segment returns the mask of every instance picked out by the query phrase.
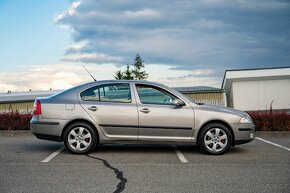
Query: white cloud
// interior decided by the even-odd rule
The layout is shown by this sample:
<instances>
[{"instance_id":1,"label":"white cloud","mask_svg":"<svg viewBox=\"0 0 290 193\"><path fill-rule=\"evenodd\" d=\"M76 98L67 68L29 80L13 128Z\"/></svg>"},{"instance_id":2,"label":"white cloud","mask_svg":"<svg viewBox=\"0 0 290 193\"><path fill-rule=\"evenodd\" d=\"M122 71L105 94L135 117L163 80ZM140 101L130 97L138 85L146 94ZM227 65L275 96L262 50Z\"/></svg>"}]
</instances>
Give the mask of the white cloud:
<instances>
[{"instance_id":1,"label":"white cloud","mask_svg":"<svg viewBox=\"0 0 290 193\"><path fill-rule=\"evenodd\" d=\"M240 8L242 9L246 9L255 11L268 10L268 11L275 10L284 9L286 10L290 8L290 3L286 1L280 0L259 0L253 1L243 0L239 0L237 3Z\"/></svg>"},{"instance_id":2,"label":"white cloud","mask_svg":"<svg viewBox=\"0 0 290 193\"><path fill-rule=\"evenodd\" d=\"M207 5L210 6L226 7L231 9L232 8L239 10L253 10L257 11L270 10L287 9L290 8L290 3L284 0L201 0L202 3Z\"/></svg>"},{"instance_id":3,"label":"white cloud","mask_svg":"<svg viewBox=\"0 0 290 193\"><path fill-rule=\"evenodd\" d=\"M48 90L51 88L54 90L64 89L69 88L76 85L87 82L92 81L92 79L83 68L80 64L51 64L47 65L42 65L32 66L26 67L22 69L17 69L20 71L8 72L0 72L0 92L6 92L11 89L13 92L18 91L39 90ZM112 73L118 69L114 64L109 64L103 65L86 65L87 69L94 75L96 79L108 79L112 78Z\"/></svg>"},{"instance_id":4,"label":"white cloud","mask_svg":"<svg viewBox=\"0 0 290 193\"><path fill-rule=\"evenodd\" d=\"M200 0L204 3L213 4L218 4L216 3L220 4L226 2L226 0Z\"/></svg>"},{"instance_id":5,"label":"white cloud","mask_svg":"<svg viewBox=\"0 0 290 193\"><path fill-rule=\"evenodd\" d=\"M31 89L34 90L48 90L51 88L55 90L66 88L70 87L86 80L78 75L77 70L70 73L65 72L70 68L65 68L67 69L57 67L57 65L49 65L44 67L37 67L26 70L22 69L22 72L14 72L0 73L1 84L0 85L0 92L7 92L7 90L18 91L27 91Z\"/></svg>"},{"instance_id":6,"label":"white cloud","mask_svg":"<svg viewBox=\"0 0 290 193\"><path fill-rule=\"evenodd\" d=\"M74 53L81 52L81 50L85 48L87 44L87 42L80 42L73 44L66 48L64 50L66 54L69 53Z\"/></svg>"},{"instance_id":7,"label":"white cloud","mask_svg":"<svg viewBox=\"0 0 290 193\"><path fill-rule=\"evenodd\" d=\"M205 19L203 18L197 21L195 21L191 24L190 25L191 27L201 29L213 29L226 27L225 23L222 21L210 19Z\"/></svg>"},{"instance_id":8,"label":"white cloud","mask_svg":"<svg viewBox=\"0 0 290 193\"><path fill-rule=\"evenodd\" d=\"M76 9L81 5L81 2L77 1L76 2L72 2L70 6L67 10L60 14L57 14L54 19L55 21L56 22L57 22L62 19L67 15L72 16L76 14L77 13Z\"/></svg>"},{"instance_id":9,"label":"white cloud","mask_svg":"<svg viewBox=\"0 0 290 193\"><path fill-rule=\"evenodd\" d=\"M157 81L172 86L190 86L195 85L218 86L223 73L225 69L274 66L289 66L290 56L288 52L290 48L289 32L290 26L288 15L290 3L284 0L202 0L198 1L188 0L160 0L156 1L140 0L136 1L128 0L118 0L114 1L102 0L82 0L72 2L71 6L66 10L55 16L55 24L70 30L74 42L64 50L63 60L70 64L41 65L35 66L15 72L5 73L0 71L0 91L6 92L8 90L50 89L65 88L91 80L84 70L77 63L88 63L89 70L99 79L111 79L114 72L118 69L115 65L122 66L128 63L132 63L135 54L139 53L146 63L146 70L150 75L149 80Z\"/></svg>"},{"instance_id":10,"label":"white cloud","mask_svg":"<svg viewBox=\"0 0 290 193\"><path fill-rule=\"evenodd\" d=\"M221 85L222 78L215 75L214 76L215 71L211 69L207 69L189 70L178 69L172 70L172 66L171 65L161 64L149 64L146 66L146 70L149 74L149 80L159 82L168 86L174 87L195 86L205 86L220 87Z\"/></svg>"},{"instance_id":11,"label":"white cloud","mask_svg":"<svg viewBox=\"0 0 290 193\"><path fill-rule=\"evenodd\" d=\"M128 10L130 11L125 11L123 15L125 18L123 19L146 19L150 18L151 19L155 19L162 16L161 13L152 9L148 9L146 7L145 9L134 11Z\"/></svg>"},{"instance_id":12,"label":"white cloud","mask_svg":"<svg viewBox=\"0 0 290 193\"><path fill-rule=\"evenodd\" d=\"M62 13L56 21L57 25L66 26L71 30L75 42L73 46L66 50L64 61L99 63L107 61L126 64L138 53L152 63L165 63L185 69L199 69L210 68L223 71L228 68L237 68L258 67L278 65L285 65L286 61L283 56L290 45L287 36L289 29L288 19L284 16L289 4L279 0L255 0L251 1L213 0L194 1L188 0L173 0L169 2L165 0L153 1L142 0L138 1L123 0L114 2L103 0L84 0L76 6L72 6ZM282 43L275 37L281 37L287 40ZM72 15L68 10L74 10ZM261 49L266 50L261 53Z\"/></svg>"},{"instance_id":13,"label":"white cloud","mask_svg":"<svg viewBox=\"0 0 290 193\"><path fill-rule=\"evenodd\" d=\"M180 76L171 76L167 78L167 80L176 81L180 82L181 81L195 79L193 80L199 79L203 80L204 79L216 79L217 77L208 76L214 74L214 71L211 69L198 69L196 70L191 71L191 73L184 74ZM208 83L208 82L206 83L207 85ZM202 84L203 86L204 84L204 83Z\"/></svg>"},{"instance_id":14,"label":"white cloud","mask_svg":"<svg viewBox=\"0 0 290 193\"><path fill-rule=\"evenodd\" d=\"M174 87L178 87L195 86L209 86L219 88L221 87L220 78L221 77L199 77L193 78L195 77L192 77L188 78L176 81L177 80L161 79L158 81L166 85Z\"/></svg>"},{"instance_id":15,"label":"white cloud","mask_svg":"<svg viewBox=\"0 0 290 193\"><path fill-rule=\"evenodd\" d=\"M0 72L0 92L7 92L8 90L12 90L12 92L34 90L48 90L51 88L54 90L66 89L86 82L91 82L92 79L80 64L60 64L55 64L32 66L26 67L13 72ZM162 83L172 87L177 86L202 86L202 85L219 87L222 79L210 76L215 72L210 69L201 69L192 71L177 69L179 70L172 70L172 65L160 64L146 64L145 69L149 76L149 81L154 81ZM96 65L92 64L87 64L86 67L97 80L113 79L114 72L120 69L111 63L110 63ZM189 73L196 74L196 76L188 76ZM120 68L124 71L125 67Z\"/></svg>"},{"instance_id":16,"label":"white cloud","mask_svg":"<svg viewBox=\"0 0 290 193\"><path fill-rule=\"evenodd\" d=\"M196 69L198 70L193 70L192 73L194 75L209 75L214 73L215 72L211 69Z\"/></svg>"},{"instance_id":17,"label":"white cloud","mask_svg":"<svg viewBox=\"0 0 290 193\"><path fill-rule=\"evenodd\" d=\"M18 91L18 86L12 83L7 83L3 81L0 81L0 93L4 93L12 90L13 91ZM28 92L28 89L24 89L27 90Z\"/></svg>"},{"instance_id":18,"label":"white cloud","mask_svg":"<svg viewBox=\"0 0 290 193\"><path fill-rule=\"evenodd\" d=\"M92 63L107 63L114 62L119 63L123 61L122 57L120 57L110 56L105 54L99 53L100 54L90 53L83 53L85 54L79 53L74 54L66 55L63 59L63 61L72 62Z\"/></svg>"}]
</instances>

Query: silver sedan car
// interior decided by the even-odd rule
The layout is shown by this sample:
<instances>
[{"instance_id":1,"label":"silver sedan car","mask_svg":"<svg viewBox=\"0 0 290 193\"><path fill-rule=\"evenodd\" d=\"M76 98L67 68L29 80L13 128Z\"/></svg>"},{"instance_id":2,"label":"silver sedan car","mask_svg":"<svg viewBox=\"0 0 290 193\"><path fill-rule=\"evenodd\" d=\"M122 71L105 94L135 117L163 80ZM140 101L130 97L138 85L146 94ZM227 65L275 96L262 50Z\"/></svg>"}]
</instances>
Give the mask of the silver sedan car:
<instances>
[{"instance_id":1,"label":"silver sedan car","mask_svg":"<svg viewBox=\"0 0 290 193\"><path fill-rule=\"evenodd\" d=\"M37 138L62 142L63 141L67 149L71 152L81 154L87 153L93 149L97 144L116 143L150 143L197 144L202 151L211 154L222 154L232 146L249 142L254 139L255 127L250 117L247 113L234 109L196 103L177 91L161 84L147 81L109 80L107 81L98 81L84 84L64 91L49 97L43 98L36 98L34 105L34 111L31 123L31 129Z\"/></svg>"}]
</instances>

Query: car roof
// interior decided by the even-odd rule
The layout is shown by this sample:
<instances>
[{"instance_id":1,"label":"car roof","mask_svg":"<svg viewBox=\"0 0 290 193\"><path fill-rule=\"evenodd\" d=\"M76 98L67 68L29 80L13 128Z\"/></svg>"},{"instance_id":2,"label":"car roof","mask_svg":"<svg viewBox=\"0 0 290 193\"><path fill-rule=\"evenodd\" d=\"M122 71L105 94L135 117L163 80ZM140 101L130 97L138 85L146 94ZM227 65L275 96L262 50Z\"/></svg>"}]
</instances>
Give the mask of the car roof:
<instances>
[{"instance_id":1,"label":"car roof","mask_svg":"<svg viewBox=\"0 0 290 193\"><path fill-rule=\"evenodd\" d=\"M153 82L145 80L99 80L101 81L97 81L89 82L84 84L82 84L87 86L92 85L98 84L115 83L129 83L150 84L154 85L165 86L165 85L155 82Z\"/></svg>"}]
</instances>

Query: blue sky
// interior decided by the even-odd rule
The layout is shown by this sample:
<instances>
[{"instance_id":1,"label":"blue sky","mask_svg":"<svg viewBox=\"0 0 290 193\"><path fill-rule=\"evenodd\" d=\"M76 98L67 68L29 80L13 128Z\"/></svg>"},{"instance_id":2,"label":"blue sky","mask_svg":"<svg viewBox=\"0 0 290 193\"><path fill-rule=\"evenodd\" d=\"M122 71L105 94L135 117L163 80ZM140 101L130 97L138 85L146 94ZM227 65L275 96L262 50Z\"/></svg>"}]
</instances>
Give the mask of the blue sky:
<instances>
[{"instance_id":1,"label":"blue sky","mask_svg":"<svg viewBox=\"0 0 290 193\"><path fill-rule=\"evenodd\" d=\"M127 63L131 63L138 52L145 61L146 70L149 74L149 80L156 81L172 86L198 86L202 85L220 87L224 70L229 69L290 66L290 2L286 0L173 0L158 0L154 1L142 0L135 1L129 0L117 0L113 1L103 0L64 1L60 0L25 1L18 0L0 0L0 92L29 90L62 89L91 80L80 65L85 64L97 79L112 79L114 71L124 67Z\"/></svg>"},{"instance_id":2,"label":"blue sky","mask_svg":"<svg viewBox=\"0 0 290 193\"><path fill-rule=\"evenodd\" d=\"M71 40L69 32L61 29L55 26L53 19L54 14L61 12L69 6L69 1L48 0L38 1L29 1L14 0L10 1L6 0L0 0L0 24L1 28L0 35L0 48L1 52L0 57L1 71L13 70L17 67L29 65L33 65L58 62L62 54L61 48L69 45Z\"/></svg>"}]
</instances>

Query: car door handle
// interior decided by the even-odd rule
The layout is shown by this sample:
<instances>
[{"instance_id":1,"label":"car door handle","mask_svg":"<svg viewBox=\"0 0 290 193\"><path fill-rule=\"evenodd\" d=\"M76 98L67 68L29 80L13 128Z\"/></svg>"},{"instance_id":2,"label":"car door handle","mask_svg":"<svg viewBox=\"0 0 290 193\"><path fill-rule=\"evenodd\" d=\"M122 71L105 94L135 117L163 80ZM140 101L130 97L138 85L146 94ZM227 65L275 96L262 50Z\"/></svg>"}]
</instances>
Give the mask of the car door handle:
<instances>
[{"instance_id":1,"label":"car door handle","mask_svg":"<svg viewBox=\"0 0 290 193\"><path fill-rule=\"evenodd\" d=\"M99 109L95 106L92 106L88 108L89 110L94 111L95 111Z\"/></svg>"},{"instance_id":2,"label":"car door handle","mask_svg":"<svg viewBox=\"0 0 290 193\"><path fill-rule=\"evenodd\" d=\"M148 108L144 108L140 110L140 112L147 113L151 112L150 111Z\"/></svg>"}]
</instances>

